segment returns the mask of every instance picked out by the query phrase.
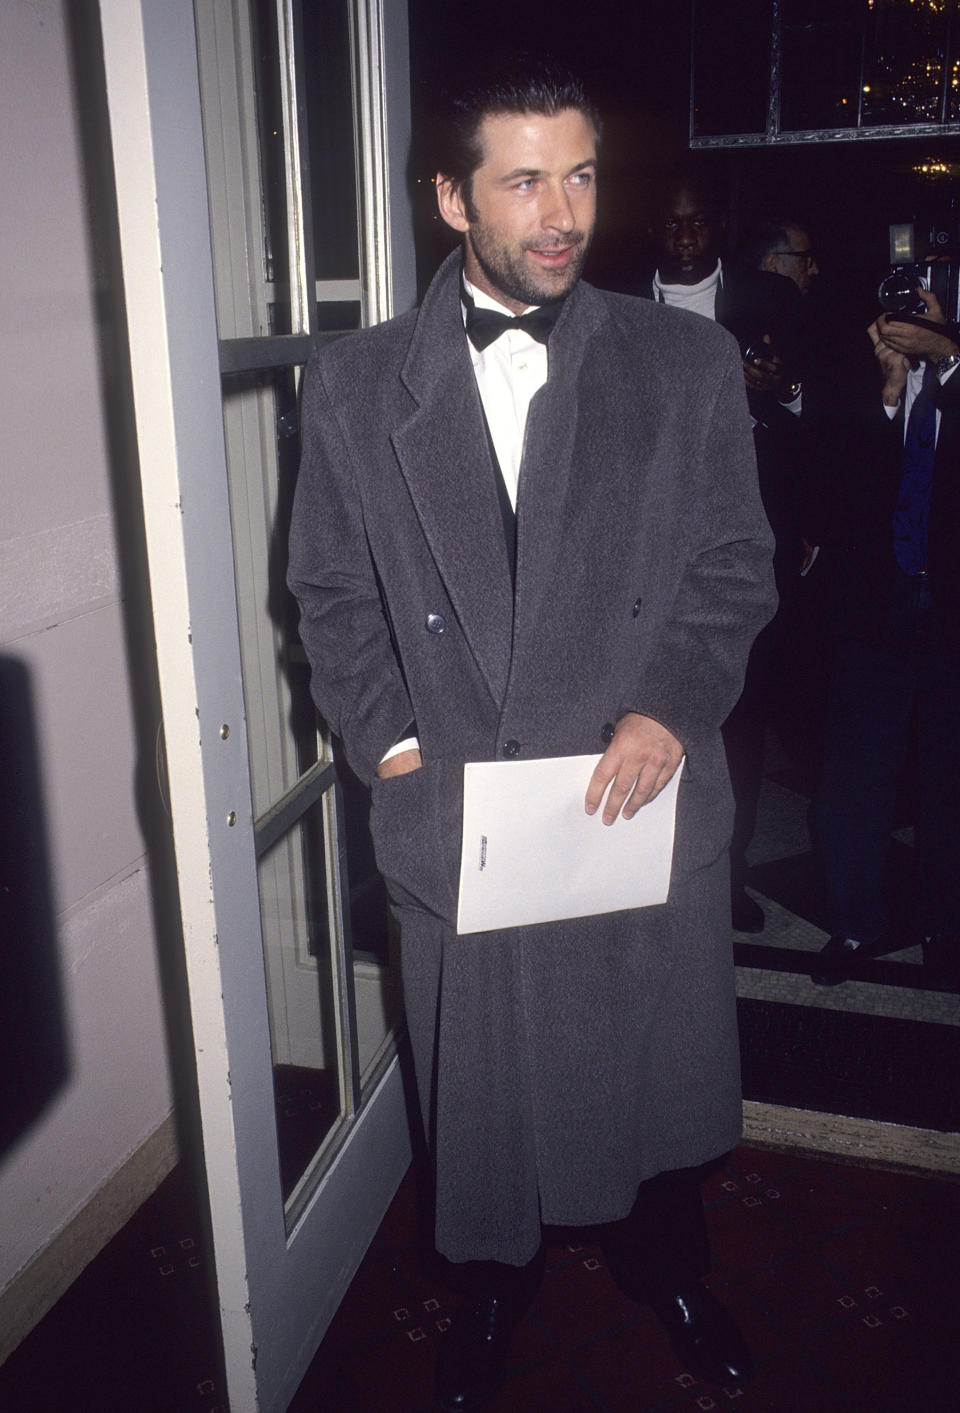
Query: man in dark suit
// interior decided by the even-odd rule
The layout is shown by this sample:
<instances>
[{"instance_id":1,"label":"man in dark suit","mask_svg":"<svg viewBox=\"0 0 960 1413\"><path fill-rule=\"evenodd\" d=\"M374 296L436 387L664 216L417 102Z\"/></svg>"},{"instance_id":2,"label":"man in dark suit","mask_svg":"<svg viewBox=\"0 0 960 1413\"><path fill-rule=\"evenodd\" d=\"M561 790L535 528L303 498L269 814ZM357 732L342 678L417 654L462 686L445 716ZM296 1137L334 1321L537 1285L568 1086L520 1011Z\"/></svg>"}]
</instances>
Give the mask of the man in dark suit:
<instances>
[{"instance_id":1,"label":"man in dark suit","mask_svg":"<svg viewBox=\"0 0 960 1413\"><path fill-rule=\"evenodd\" d=\"M755 830L762 779L764 739L789 639L789 604L798 587L806 549L801 526L803 494L809 451L801 424L800 343L800 285L764 267L765 252L751 251L752 264L724 262L720 253L723 223L719 198L702 180L681 171L662 186L650 229L658 261L649 292L655 300L714 319L734 334L740 344L744 382L752 422L761 497L775 537L774 570L782 607L759 636L751 652L741 696L723 728L736 809L731 849L731 920L735 930L758 934L765 924L763 909L746 890L747 850Z\"/></svg>"},{"instance_id":2,"label":"man in dark suit","mask_svg":"<svg viewBox=\"0 0 960 1413\"><path fill-rule=\"evenodd\" d=\"M578 278L593 230L599 121L576 80L550 64L520 58L455 96L440 130L446 144L436 181L440 213L464 243L440 268L418 311L339 342L313 359L303 395L304 450L294 512L290 566L318 706L372 792L371 830L400 930L405 1008L434 1170L436 1242L467 1296L440 1348L438 1398L443 1410L479 1408L499 1383L510 1333L540 1277L542 1224L600 1224L622 1283L655 1308L686 1363L703 1377L734 1385L749 1374L749 1356L733 1323L700 1282L710 1260L695 1168L735 1144L742 1124L725 870L732 810L719 727L738 694L750 642L772 610L769 536L760 505L736 345L722 330L627 297L599 293ZM472 935L455 932L464 762L600 754L582 799L598 828L630 829L630 818L682 767L669 901L662 906Z\"/></svg>"},{"instance_id":3,"label":"man in dark suit","mask_svg":"<svg viewBox=\"0 0 960 1413\"><path fill-rule=\"evenodd\" d=\"M881 394L847 457L851 479L843 515L835 600L838 637L828 713L824 770L816 808L826 880L830 938L819 956L815 980L828 985L855 975L866 957L923 942L926 973L935 984L960 985L960 469L960 346L956 326L947 325L935 294L917 291L927 309L921 317L881 316L868 330L883 379ZM898 776L905 758L914 714L917 722L918 813L915 832L920 874L919 913L913 935L891 936L884 892L884 865L889 850Z\"/></svg>"}]
</instances>

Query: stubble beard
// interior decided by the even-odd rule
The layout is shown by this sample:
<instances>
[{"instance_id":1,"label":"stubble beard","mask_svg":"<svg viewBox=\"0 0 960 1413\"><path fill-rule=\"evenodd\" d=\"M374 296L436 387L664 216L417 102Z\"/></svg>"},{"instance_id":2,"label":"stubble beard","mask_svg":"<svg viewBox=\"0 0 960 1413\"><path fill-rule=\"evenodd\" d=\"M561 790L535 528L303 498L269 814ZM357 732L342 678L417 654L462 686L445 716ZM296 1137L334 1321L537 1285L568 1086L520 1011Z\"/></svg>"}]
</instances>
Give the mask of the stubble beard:
<instances>
[{"instance_id":1,"label":"stubble beard","mask_svg":"<svg viewBox=\"0 0 960 1413\"><path fill-rule=\"evenodd\" d=\"M527 306L554 302L566 297L578 281L591 243L592 232L574 231L552 247L547 243L510 246L480 221L471 224L467 237L473 256L494 290ZM524 262L524 252L529 249L562 249L570 245L574 247L567 265L555 271L534 272Z\"/></svg>"}]
</instances>

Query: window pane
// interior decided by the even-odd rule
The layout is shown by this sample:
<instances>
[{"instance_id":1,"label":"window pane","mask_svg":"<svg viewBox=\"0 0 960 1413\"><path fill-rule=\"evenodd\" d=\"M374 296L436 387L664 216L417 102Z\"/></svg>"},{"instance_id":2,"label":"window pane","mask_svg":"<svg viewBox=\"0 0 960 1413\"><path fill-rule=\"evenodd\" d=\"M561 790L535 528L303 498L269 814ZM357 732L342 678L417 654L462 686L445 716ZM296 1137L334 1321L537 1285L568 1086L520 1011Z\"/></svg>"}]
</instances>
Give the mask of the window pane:
<instances>
[{"instance_id":1,"label":"window pane","mask_svg":"<svg viewBox=\"0 0 960 1413\"><path fill-rule=\"evenodd\" d=\"M326 855L323 819L324 803L322 799L259 861L258 870L266 981L268 992L278 1141L283 1197L287 1199L342 1111L341 1085L326 883ZM304 986L304 977L313 973L310 984Z\"/></svg>"},{"instance_id":2,"label":"window pane","mask_svg":"<svg viewBox=\"0 0 960 1413\"><path fill-rule=\"evenodd\" d=\"M316 311L317 323L316 327L319 332L341 332L357 330L361 327L361 305L359 300L344 301L334 300L318 302Z\"/></svg>"},{"instance_id":3,"label":"window pane","mask_svg":"<svg viewBox=\"0 0 960 1413\"><path fill-rule=\"evenodd\" d=\"M950 8L946 3L917 4L909 0L873 0L868 26L863 88L863 125L872 125L939 121Z\"/></svg>"},{"instance_id":4,"label":"window pane","mask_svg":"<svg viewBox=\"0 0 960 1413\"><path fill-rule=\"evenodd\" d=\"M308 675L297 635L298 612L285 586L287 536L299 457L297 395L293 368L278 368L224 378L224 414L244 688L255 815L260 816L286 793L317 758L316 716L309 693Z\"/></svg>"},{"instance_id":5,"label":"window pane","mask_svg":"<svg viewBox=\"0 0 960 1413\"><path fill-rule=\"evenodd\" d=\"M960 35L955 34L949 65L949 81L948 86L946 120L952 122L960 121L960 60L956 56L957 42Z\"/></svg>"},{"instance_id":6,"label":"window pane","mask_svg":"<svg viewBox=\"0 0 960 1413\"><path fill-rule=\"evenodd\" d=\"M299 332L291 327L286 181L278 32L275 6L267 0L253 5L254 24L257 110L263 219L263 277L267 286L268 332L273 335Z\"/></svg>"},{"instance_id":7,"label":"window pane","mask_svg":"<svg viewBox=\"0 0 960 1413\"><path fill-rule=\"evenodd\" d=\"M860 79L862 8L858 0L788 0L783 10L780 126L783 131L811 129L854 127L857 122Z\"/></svg>"},{"instance_id":8,"label":"window pane","mask_svg":"<svg viewBox=\"0 0 960 1413\"><path fill-rule=\"evenodd\" d=\"M741 133L761 133L765 131L770 85L771 0L745 5L742 0L701 0L696 6L694 18L694 137Z\"/></svg>"},{"instance_id":9,"label":"window pane","mask_svg":"<svg viewBox=\"0 0 960 1413\"><path fill-rule=\"evenodd\" d=\"M306 60L306 93L310 150L316 271L318 279L359 278L359 256L354 123L353 119L348 11L346 0L327 0L322 4L303 5L303 31Z\"/></svg>"}]
</instances>

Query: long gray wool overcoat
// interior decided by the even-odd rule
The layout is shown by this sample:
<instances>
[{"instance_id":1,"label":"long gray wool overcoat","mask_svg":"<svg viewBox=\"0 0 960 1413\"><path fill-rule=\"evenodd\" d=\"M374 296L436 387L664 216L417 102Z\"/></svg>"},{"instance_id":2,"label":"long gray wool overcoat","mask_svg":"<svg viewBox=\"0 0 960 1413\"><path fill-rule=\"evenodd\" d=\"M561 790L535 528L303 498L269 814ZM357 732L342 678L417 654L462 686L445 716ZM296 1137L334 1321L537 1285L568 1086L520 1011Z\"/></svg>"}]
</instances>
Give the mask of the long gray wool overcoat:
<instances>
[{"instance_id":1,"label":"long gray wool overcoat","mask_svg":"<svg viewBox=\"0 0 960 1413\"><path fill-rule=\"evenodd\" d=\"M492 465L458 299L459 254L442 265L419 310L325 347L309 366L303 401L304 448L293 518L289 566L317 705L372 793L371 830L400 927L404 998L420 1096L436 1167L438 1249L452 1260L493 1259L520 1265L534 1255L544 1223L581 1224L619 1219L631 1208L639 1182L659 1171L706 1162L738 1141L741 1115L726 855L732 804L719 727L739 695L749 645L772 611L771 537L762 511L738 354L733 338L707 319L579 284L568 298L549 342L549 379L530 407L520 480L514 592ZM603 729L631 709L664 723L685 747L670 898L666 905L508 931L455 935L463 762L501 759L509 741L527 758L601 752ZM378 761L415 718L423 769L384 781L373 778Z\"/></svg>"}]
</instances>

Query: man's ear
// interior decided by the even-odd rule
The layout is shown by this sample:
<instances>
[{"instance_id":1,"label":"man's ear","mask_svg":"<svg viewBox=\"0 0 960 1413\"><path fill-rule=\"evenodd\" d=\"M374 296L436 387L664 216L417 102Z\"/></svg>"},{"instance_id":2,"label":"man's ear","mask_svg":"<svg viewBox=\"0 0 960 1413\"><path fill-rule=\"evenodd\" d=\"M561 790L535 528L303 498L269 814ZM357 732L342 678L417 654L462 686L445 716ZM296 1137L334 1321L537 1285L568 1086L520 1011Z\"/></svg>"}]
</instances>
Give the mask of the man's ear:
<instances>
[{"instance_id":1,"label":"man's ear","mask_svg":"<svg viewBox=\"0 0 960 1413\"><path fill-rule=\"evenodd\" d=\"M759 268L761 271L774 273L778 273L775 269L775 257L773 252L768 252L764 257Z\"/></svg>"},{"instance_id":2,"label":"man's ear","mask_svg":"<svg viewBox=\"0 0 960 1413\"><path fill-rule=\"evenodd\" d=\"M438 172L435 184L439 211L444 221L456 231L463 233L467 231L470 224L465 212L460 185L454 183L453 179Z\"/></svg>"}]
</instances>

